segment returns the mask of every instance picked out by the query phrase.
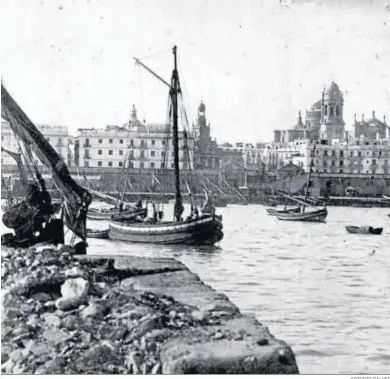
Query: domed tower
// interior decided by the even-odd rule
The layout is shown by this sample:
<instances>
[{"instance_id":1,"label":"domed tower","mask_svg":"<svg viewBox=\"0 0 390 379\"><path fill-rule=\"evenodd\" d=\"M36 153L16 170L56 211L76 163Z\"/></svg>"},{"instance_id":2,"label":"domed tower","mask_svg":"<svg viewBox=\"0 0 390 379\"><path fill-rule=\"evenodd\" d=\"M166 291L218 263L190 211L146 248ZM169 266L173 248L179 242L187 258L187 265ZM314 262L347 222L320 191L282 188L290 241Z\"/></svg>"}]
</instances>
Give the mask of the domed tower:
<instances>
[{"instance_id":1,"label":"domed tower","mask_svg":"<svg viewBox=\"0 0 390 379\"><path fill-rule=\"evenodd\" d=\"M336 83L332 82L330 86L323 91L321 103L321 122L320 137L327 140L331 142L332 140L337 139L343 140L345 133L345 124L343 118L343 109L344 101L343 94Z\"/></svg>"}]
</instances>

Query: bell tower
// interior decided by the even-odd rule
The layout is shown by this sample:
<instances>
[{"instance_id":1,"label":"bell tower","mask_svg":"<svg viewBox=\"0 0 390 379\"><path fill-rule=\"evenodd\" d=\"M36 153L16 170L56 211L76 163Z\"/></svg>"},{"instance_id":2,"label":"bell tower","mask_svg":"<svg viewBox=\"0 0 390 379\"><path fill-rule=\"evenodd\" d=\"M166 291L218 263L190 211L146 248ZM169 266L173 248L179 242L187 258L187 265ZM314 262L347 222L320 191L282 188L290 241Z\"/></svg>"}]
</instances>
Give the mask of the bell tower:
<instances>
[{"instance_id":1,"label":"bell tower","mask_svg":"<svg viewBox=\"0 0 390 379\"><path fill-rule=\"evenodd\" d=\"M206 107L202 100L198 108L198 110L197 127L199 131L199 140L201 144L205 144L209 143L211 137L210 136L210 124L207 124L206 113Z\"/></svg>"},{"instance_id":2,"label":"bell tower","mask_svg":"<svg viewBox=\"0 0 390 379\"><path fill-rule=\"evenodd\" d=\"M344 101L343 94L336 83L332 82L328 88L325 88L322 94L321 109L321 121L320 136L322 139L326 139L330 142L335 139L343 140L345 133L344 134L345 124L343 118L343 109Z\"/></svg>"}]
</instances>

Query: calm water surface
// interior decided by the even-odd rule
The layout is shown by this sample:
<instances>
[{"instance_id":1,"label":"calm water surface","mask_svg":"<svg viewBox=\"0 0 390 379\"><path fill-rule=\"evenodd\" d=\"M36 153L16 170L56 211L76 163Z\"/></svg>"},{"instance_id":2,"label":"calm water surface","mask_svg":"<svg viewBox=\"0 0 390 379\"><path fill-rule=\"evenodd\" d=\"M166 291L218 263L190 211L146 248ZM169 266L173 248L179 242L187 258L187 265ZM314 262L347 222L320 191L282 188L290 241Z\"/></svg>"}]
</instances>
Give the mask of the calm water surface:
<instances>
[{"instance_id":1,"label":"calm water surface","mask_svg":"<svg viewBox=\"0 0 390 379\"><path fill-rule=\"evenodd\" d=\"M233 206L219 209L223 216L225 236L217 248L192 248L147 246L100 240L90 240L90 252L94 254L112 252L144 256L174 257L179 259L208 284L227 295L243 312L252 313L262 322L268 326L273 334L291 345L296 354L301 373L390 373L390 338L390 221L388 209L370 209L330 207L327 224L292 223L280 221L266 214L265 208L259 205ZM383 236L350 235L346 232L345 225L363 225L384 226ZM105 228L104 222L89 223L89 227ZM373 249L375 254L369 257Z\"/></svg>"},{"instance_id":2,"label":"calm water surface","mask_svg":"<svg viewBox=\"0 0 390 379\"><path fill-rule=\"evenodd\" d=\"M330 207L327 224L292 223L280 221L266 214L265 207L258 205L232 206L218 210L223 216L225 236L217 248L160 247L151 245L139 245L103 240L89 239L90 254L105 254L109 253L148 256L173 257L179 259L215 289L224 293L244 312L253 314L268 327L274 335L290 344L296 354L301 373L331 373L335 374L362 373L390 373L390 221L388 209L369 209ZM369 225L385 227L382 236L351 235L346 232L345 225ZM88 227L102 229L107 228L108 222L88 222ZM171 214L171 206L166 206L166 214ZM368 255L375 250L374 256Z\"/></svg>"}]
</instances>

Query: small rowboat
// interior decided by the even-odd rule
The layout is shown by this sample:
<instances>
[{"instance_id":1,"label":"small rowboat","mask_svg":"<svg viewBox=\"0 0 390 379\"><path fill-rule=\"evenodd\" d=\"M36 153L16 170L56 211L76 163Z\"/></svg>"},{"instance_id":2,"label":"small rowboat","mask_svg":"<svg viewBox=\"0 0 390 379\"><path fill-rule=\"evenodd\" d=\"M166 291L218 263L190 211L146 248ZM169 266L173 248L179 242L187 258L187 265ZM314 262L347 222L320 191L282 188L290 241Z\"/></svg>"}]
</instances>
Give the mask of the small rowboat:
<instances>
[{"instance_id":1,"label":"small rowboat","mask_svg":"<svg viewBox=\"0 0 390 379\"><path fill-rule=\"evenodd\" d=\"M87 229L87 238L107 239L109 238L109 229L103 230Z\"/></svg>"},{"instance_id":2,"label":"small rowboat","mask_svg":"<svg viewBox=\"0 0 390 379\"><path fill-rule=\"evenodd\" d=\"M290 213L300 213L300 206L297 207L283 209L271 208L268 208L266 209L268 214L271 215L281 214Z\"/></svg>"},{"instance_id":3,"label":"small rowboat","mask_svg":"<svg viewBox=\"0 0 390 379\"><path fill-rule=\"evenodd\" d=\"M358 226L346 226L346 230L350 233L355 234L366 234L379 235L382 233L383 229L384 228L374 228L370 226L356 227Z\"/></svg>"}]
</instances>

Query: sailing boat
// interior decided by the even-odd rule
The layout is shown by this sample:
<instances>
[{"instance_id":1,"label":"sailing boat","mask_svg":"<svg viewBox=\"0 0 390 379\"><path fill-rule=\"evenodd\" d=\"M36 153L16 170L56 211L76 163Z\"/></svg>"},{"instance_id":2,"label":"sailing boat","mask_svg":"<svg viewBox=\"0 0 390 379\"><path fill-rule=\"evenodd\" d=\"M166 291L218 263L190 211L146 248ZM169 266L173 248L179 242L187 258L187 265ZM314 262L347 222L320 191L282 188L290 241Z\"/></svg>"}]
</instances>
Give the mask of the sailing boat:
<instances>
[{"instance_id":1,"label":"sailing boat","mask_svg":"<svg viewBox=\"0 0 390 379\"><path fill-rule=\"evenodd\" d=\"M287 200L287 198L285 198L285 205L283 209L277 208L267 208L266 210L269 215L275 215L278 213L300 213L301 209L300 210L300 206L290 207L288 207ZM292 176L290 174L290 182L288 192L289 190L290 196L291 194L291 180ZM271 187L273 191L273 187L271 185Z\"/></svg>"},{"instance_id":2,"label":"sailing boat","mask_svg":"<svg viewBox=\"0 0 390 379\"><path fill-rule=\"evenodd\" d=\"M160 81L169 87L169 94L171 102L170 116L172 119L172 130L174 161L175 191L174 221L164 221L155 214L152 221L151 219L148 223L148 219L128 222L124 221L111 220L110 225L110 239L132 242L160 244L210 245L213 245L218 242L223 238L222 226L222 217L215 214L215 208L210 207L209 212L205 212L199 215L196 209L185 221L182 217L184 209L180 183L179 148L178 125L178 99L181 92L177 67L177 49L175 45L173 49L174 63L174 67L170 84L159 76L137 59L134 60Z\"/></svg>"},{"instance_id":3,"label":"sailing boat","mask_svg":"<svg viewBox=\"0 0 390 379\"><path fill-rule=\"evenodd\" d=\"M8 209L3 216L3 222L7 228L14 229L15 234L9 233L2 236L2 245L17 247L28 247L40 242L51 243L64 243L64 223L74 234L73 242L76 236L82 240L79 244L75 245L76 251L85 253L86 241L86 215L91 199L90 193L73 180L65 163L42 134L31 121L1 83L1 117L8 121L20 148L24 147L24 151L33 169L31 173L35 184L27 184L27 193L26 200ZM33 151L44 165L51 169L54 182L63 197L63 205L60 218L54 218L55 208L51 202L51 198L46 188L45 182L40 173L33 157Z\"/></svg>"},{"instance_id":4,"label":"sailing boat","mask_svg":"<svg viewBox=\"0 0 390 379\"><path fill-rule=\"evenodd\" d=\"M302 205L302 207L299 213L291 212L284 213L278 212L274 215L280 220L287 221L295 221L318 222L325 222L327 217L328 212L325 205L324 207L308 211L306 207L311 205L308 202L308 195L311 177L312 175L314 158L312 158L310 166L309 178L308 179L305 191L305 197L304 201L299 200L293 197L286 195L284 195L286 198L294 201ZM314 142L314 146L312 155L313 157L316 149L316 145Z\"/></svg>"},{"instance_id":5,"label":"sailing boat","mask_svg":"<svg viewBox=\"0 0 390 379\"><path fill-rule=\"evenodd\" d=\"M90 184L89 192L101 199L105 202L109 204L114 204L114 207L107 209L102 209L90 207L88 211L87 218L93 220L109 220L113 217L120 218L131 219L137 216L145 217L147 213L147 209L142 207L142 204L139 206L125 202L124 198L129 169L126 169L126 161L125 159L123 170L126 170L121 177L123 177L118 187L118 196L116 197L103 193L103 192L94 190ZM88 182L85 176L84 177L87 182Z\"/></svg>"}]
</instances>

